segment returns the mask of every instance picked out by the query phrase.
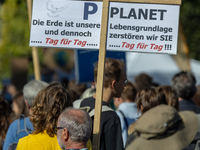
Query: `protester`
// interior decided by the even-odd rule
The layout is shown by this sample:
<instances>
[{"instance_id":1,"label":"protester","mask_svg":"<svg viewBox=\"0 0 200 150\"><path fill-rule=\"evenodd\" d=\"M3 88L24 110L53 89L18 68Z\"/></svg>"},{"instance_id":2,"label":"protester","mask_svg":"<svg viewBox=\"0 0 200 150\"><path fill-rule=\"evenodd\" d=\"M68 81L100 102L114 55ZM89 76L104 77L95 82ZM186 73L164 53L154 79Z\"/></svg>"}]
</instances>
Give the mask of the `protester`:
<instances>
[{"instance_id":1,"label":"protester","mask_svg":"<svg viewBox=\"0 0 200 150\"><path fill-rule=\"evenodd\" d=\"M135 124L135 140L125 149L128 150L180 150L184 148L191 143L196 134L197 131L199 126L199 121L197 116L194 112L188 111L183 111L179 113L173 107L165 105L161 105L151 109L146 112L139 118Z\"/></svg>"},{"instance_id":2,"label":"protester","mask_svg":"<svg viewBox=\"0 0 200 150\"><path fill-rule=\"evenodd\" d=\"M20 117L20 115L25 115L23 116L28 117L29 113L29 111L26 105L24 100L23 93L24 92L20 91L13 97L12 104L12 110L14 111L16 119L19 119Z\"/></svg>"},{"instance_id":3,"label":"protester","mask_svg":"<svg viewBox=\"0 0 200 150\"><path fill-rule=\"evenodd\" d=\"M175 89L170 86L166 85L161 86L158 88L161 88L163 91L165 95L166 99L168 105L173 106L178 112L179 110L179 105L178 96L175 90Z\"/></svg>"},{"instance_id":4,"label":"protester","mask_svg":"<svg viewBox=\"0 0 200 150\"><path fill-rule=\"evenodd\" d=\"M4 97L0 97L0 150L4 149L3 148L4 142L8 128L11 122L11 120L9 114L9 105L7 101L2 98Z\"/></svg>"},{"instance_id":5,"label":"protester","mask_svg":"<svg viewBox=\"0 0 200 150\"><path fill-rule=\"evenodd\" d=\"M76 91L72 90L69 90L69 92L72 102L76 101L75 100L79 99L80 96L78 95Z\"/></svg>"},{"instance_id":6,"label":"protester","mask_svg":"<svg viewBox=\"0 0 200 150\"><path fill-rule=\"evenodd\" d=\"M158 105L165 104L167 104L166 98L163 90L158 88L152 87L147 87L138 94L137 105L137 107L141 114L143 114L150 109Z\"/></svg>"},{"instance_id":7,"label":"protester","mask_svg":"<svg viewBox=\"0 0 200 150\"><path fill-rule=\"evenodd\" d=\"M14 121L9 127L5 141L5 143L3 149L4 150L8 150L9 147L15 147L18 142L19 139L31 133L32 130L33 132L33 126L31 121L30 123L29 117L27 117L21 116L20 119ZM25 85L23 89L24 103L25 103L27 108L29 111L33 104L33 102L39 91L45 88L45 87L49 85L45 82L44 82L37 80L31 80ZM15 101L20 101L20 103L22 103L20 97L16 96L16 99L20 99ZM12 144L13 142L13 146Z\"/></svg>"},{"instance_id":8,"label":"protester","mask_svg":"<svg viewBox=\"0 0 200 150\"><path fill-rule=\"evenodd\" d=\"M149 109L153 109L152 108L162 104L167 104L165 96L163 90L158 88L152 87L148 87L139 92L137 100L137 108L141 115L145 114ZM134 132L135 130L135 124L137 121L131 125L130 126L128 132L129 135L127 139L126 146L127 147L135 138Z\"/></svg>"},{"instance_id":9,"label":"protester","mask_svg":"<svg viewBox=\"0 0 200 150\"><path fill-rule=\"evenodd\" d=\"M34 150L42 150L46 149L51 150L60 150L60 148L57 141L57 138L53 130L53 127L56 126L58 118L62 111L66 108L73 105L69 95L68 91L64 88L60 82L52 82L51 84L44 89L40 91L36 97L33 105L31 109L30 119L33 124L34 130L33 134L29 134L29 135L25 137L20 139L17 146L17 150L27 150L25 149Z\"/></svg>"},{"instance_id":10,"label":"protester","mask_svg":"<svg viewBox=\"0 0 200 150\"><path fill-rule=\"evenodd\" d=\"M193 98L194 103L200 107L200 85L199 85L195 88L197 89L195 94Z\"/></svg>"},{"instance_id":11,"label":"protester","mask_svg":"<svg viewBox=\"0 0 200 150\"><path fill-rule=\"evenodd\" d=\"M198 114L200 113L200 107L197 106L192 100L192 99L196 92L196 80L192 73L187 72L183 71L179 72L181 73L176 74L173 78L171 82L172 86L176 91L178 93L179 99L179 107L180 111L188 110L193 111Z\"/></svg>"},{"instance_id":12,"label":"protester","mask_svg":"<svg viewBox=\"0 0 200 150\"><path fill-rule=\"evenodd\" d=\"M116 112L112 110L109 106L110 101L115 97L120 97L125 85L127 80L126 75L126 73L124 67L124 63L120 60L108 58L105 61L104 81L103 90L102 112L101 118L100 131L100 149L103 150L122 150L123 148L123 144L121 132L121 126L119 118L116 113ZM80 107L89 107L91 111L94 110L95 106L95 102L96 94L94 96L84 99L80 102ZM97 81L97 77L98 63L95 68L94 73L95 82ZM108 111L103 111L103 107L107 107ZM94 117L92 117L92 121L94 124ZM91 136L91 141L93 137L94 136Z\"/></svg>"},{"instance_id":13,"label":"protester","mask_svg":"<svg viewBox=\"0 0 200 150\"><path fill-rule=\"evenodd\" d=\"M152 86L153 82L152 80L154 79L150 76L144 73L143 73L139 74L139 75L135 77L135 81L138 91L139 92L145 88L148 87Z\"/></svg>"},{"instance_id":14,"label":"protester","mask_svg":"<svg viewBox=\"0 0 200 150\"><path fill-rule=\"evenodd\" d=\"M120 98L114 98L114 104L117 109L118 107L118 110L116 112L120 119L121 124L122 134L124 146L125 147L126 142L128 135L128 129L129 125L130 125L136 121L140 115L141 114L137 112L137 104L135 102L137 91L135 87L132 83L128 81L126 86L125 87L123 92L122 93Z\"/></svg>"},{"instance_id":15,"label":"protester","mask_svg":"<svg viewBox=\"0 0 200 150\"><path fill-rule=\"evenodd\" d=\"M57 140L61 148L61 149L70 150L75 150L73 149L80 150L88 150L86 147L88 141L90 137L92 128L92 124L90 116L85 111L77 109L69 108L67 108L60 116L58 119L58 122L57 127L54 127L54 131L57 132Z\"/></svg>"}]
</instances>

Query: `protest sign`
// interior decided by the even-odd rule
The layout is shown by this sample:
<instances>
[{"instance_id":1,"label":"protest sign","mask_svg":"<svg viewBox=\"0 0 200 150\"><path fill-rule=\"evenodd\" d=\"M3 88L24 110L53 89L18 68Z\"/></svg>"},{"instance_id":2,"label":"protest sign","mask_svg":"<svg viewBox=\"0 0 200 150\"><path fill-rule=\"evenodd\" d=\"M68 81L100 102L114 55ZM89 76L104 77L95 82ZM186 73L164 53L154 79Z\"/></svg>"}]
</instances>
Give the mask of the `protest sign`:
<instances>
[{"instance_id":1,"label":"protest sign","mask_svg":"<svg viewBox=\"0 0 200 150\"><path fill-rule=\"evenodd\" d=\"M179 14L179 10L180 6L178 5L149 4L127 3L122 3L114 2L110 3L109 14L108 29L107 40L107 49L110 50L129 51L142 52L159 53L163 53L176 54L177 48L178 30Z\"/></svg>"},{"instance_id":2,"label":"protest sign","mask_svg":"<svg viewBox=\"0 0 200 150\"><path fill-rule=\"evenodd\" d=\"M50 47L75 48L99 49L100 34L102 7L102 2L97 2L77 1L59 0L61 1L53 0L33 0L33 5L32 17L31 28L30 41L29 46Z\"/></svg>"},{"instance_id":3,"label":"protest sign","mask_svg":"<svg viewBox=\"0 0 200 150\"><path fill-rule=\"evenodd\" d=\"M94 68L96 64L98 61L98 57L99 51L97 50L76 50L75 53L75 69L76 83L77 83L93 82L94 80ZM126 61L125 52L119 52L107 51L106 56L106 57L111 58L120 59L124 61L126 64Z\"/></svg>"},{"instance_id":4,"label":"protest sign","mask_svg":"<svg viewBox=\"0 0 200 150\"><path fill-rule=\"evenodd\" d=\"M142 52L155 53L163 53L176 54L177 50L178 29L179 11L180 5L146 4L114 2L110 2L109 10L108 23L107 42L106 49L109 50ZM69 48L94 49L99 49L102 6L102 2L73 1L63 0L62 1L48 0L41 1L35 0L33 4L33 12L31 26L30 46L56 47Z\"/></svg>"},{"instance_id":5,"label":"protest sign","mask_svg":"<svg viewBox=\"0 0 200 150\"><path fill-rule=\"evenodd\" d=\"M167 53L174 54L176 53L177 41L178 27L179 7L178 5L176 9L172 9L173 5L156 5L154 3L171 4L181 4L181 0L149 0L145 1L139 0L118 0L123 1L123 3L108 2L111 0L103 0L103 2L95 2L73 1L63 0L59 1L55 0L35 0L33 4L33 10L31 26L30 46L53 47L72 48L99 49L99 53L97 83L97 87L95 109L93 135L93 150L99 150L100 134L100 128L101 112L102 100L104 71L106 48L112 50L145 52ZM124 2L136 2L145 3L145 4L135 8L131 3L124 3ZM139 28L138 34L135 34L133 30L133 26L143 27L143 29ZM145 31L145 27L151 27L153 31L150 33ZM171 15L171 19L164 19L166 14ZM158 26L167 29L155 29ZM147 48L150 50L138 50L135 48L143 49ZM145 23L146 24L142 24L142 16ZM158 30L162 35L155 33ZM126 37L129 38L125 40L121 37ZM128 28L131 32L125 32ZM162 51L163 47L165 47L166 51ZM142 44L137 43L140 39ZM110 23L115 26L110 27ZM136 22L134 21L140 19L140 21ZM107 13L109 9L111 13ZM167 13L172 10L174 12ZM124 30L119 31L121 28ZM150 42L151 39L154 43ZM153 2L154 4L148 4ZM100 32L100 27L101 29L101 35ZM163 24L159 22L164 22Z\"/></svg>"}]
</instances>

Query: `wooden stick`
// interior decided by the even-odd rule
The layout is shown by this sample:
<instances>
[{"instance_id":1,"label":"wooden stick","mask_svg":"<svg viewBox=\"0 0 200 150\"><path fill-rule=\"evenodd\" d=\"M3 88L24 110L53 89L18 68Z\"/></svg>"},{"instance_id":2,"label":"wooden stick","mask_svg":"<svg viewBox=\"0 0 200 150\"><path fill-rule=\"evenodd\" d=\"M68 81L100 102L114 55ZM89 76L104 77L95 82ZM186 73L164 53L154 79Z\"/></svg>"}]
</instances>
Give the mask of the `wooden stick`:
<instances>
[{"instance_id":1,"label":"wooden stick","mask_svg":"<svg viewBox=\"0 0 200 150\"><path fill-rule=\"evenodd\" d=\"M38 55L38 51L36 47L32 47L32 53L33 61L34 71L35 79L37 80L41 80L40 72L40 68ZM29 26L31 26L31 22L32 10L32 0L27 0L28 15L29 19Z\"/></svg>"},{"instance_id":2,"label":"wooden stick","mask_svg":"<svg viewBox=\"0 0 200 150\"><path fill-rule=\"evenodd\" d=\"M93 132L93 141L92 145L93 145L92 149L95 150L99 150L100 144L100 132L101 116L102 104L103 96L103 92L104 74L105 60L106 52L106 48L107 30L108 16L109 4L109 0L103 0L102 16L101 23L101 27L100 44L99 53L98 66L97 83L96 87L97 87L96 99L95 106L94 125Z\"/></svg>"}]
</instances>

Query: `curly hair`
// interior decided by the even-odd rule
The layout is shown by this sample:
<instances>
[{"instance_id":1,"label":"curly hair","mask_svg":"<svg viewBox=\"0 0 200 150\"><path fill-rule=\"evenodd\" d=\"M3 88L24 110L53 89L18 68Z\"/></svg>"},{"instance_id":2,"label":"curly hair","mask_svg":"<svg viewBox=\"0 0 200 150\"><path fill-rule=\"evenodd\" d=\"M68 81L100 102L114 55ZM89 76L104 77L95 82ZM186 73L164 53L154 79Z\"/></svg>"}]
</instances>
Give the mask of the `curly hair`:
<instances>
[{"instance_id":1,"label":"curly hair","mask_svg":"<svg viewBox=\"0 0 200 150\"><path fill-rule=\"evenodd\" d=\"M64 88L60 82L52 82L51 84L44 89L40 91L36 97L33 105L31 110L32 110L30 117L31 122L33 123L34 131L33 133L37 134L46 130L48 135L52 137L54 136L54 132L52 128L57 125L57 121L59 116L64 109L68 107L72 106L72 101L67 90Z\"/></svg>"},{"instance_id":2,"label":"curly hair","mask_svg":"<svg viewBox=\"0 0 200 150\"><path fill-rule=\"evenodd\" d=\"M108 87L109 86L111 81L114 80L118 80L116 81L120 80L121 75L122 71L122 69L123 69L125 65L123 61L121 60L110 58L106 58L105 63L104 78L104 87ZM96 83L97 80L97 74L98 68L98 64L97 62L94 70L94 79Z\"/></svg>"},{"instance_id":3,"label":"curly hair","mask_svg":"<svg viewBox=\"0 0 200 150\"><path fill-rule=\"evenodd\" d=\"M178 112L179 110L179 106L178 95L175 89L170 86L166 85L163 85L157 88L161 88L163 91L165 95L167 103L169 104L167 105L173 106Z\"/></svg>"},{"instance_id":4,"label":"curly hair","mask_svg":"<svg viewBox=\"0 0 200 150\"><path fill-rule=\"evenodd\" d=\"M148 87L139 92L137 102L137 108L141 113L142 114L149 110L150 109L158 105L165 104L167 104L166 100L165 95L162 89L157 88L153 87Z\"/></svg>"},{"instance_id":5,"label":"curly hair","mask_svg":"<svg viewBox=\"0 0 200 150\"><path fill-rule=\"evenodd\" d=\"M2 145L1 141L5 139L7 131L9 127L10 123L9 109L9 105L7 101L3 99L5 98L1 97L0 98L0 150L2 146L1 143Z\"/></svg>"}]
</instances>

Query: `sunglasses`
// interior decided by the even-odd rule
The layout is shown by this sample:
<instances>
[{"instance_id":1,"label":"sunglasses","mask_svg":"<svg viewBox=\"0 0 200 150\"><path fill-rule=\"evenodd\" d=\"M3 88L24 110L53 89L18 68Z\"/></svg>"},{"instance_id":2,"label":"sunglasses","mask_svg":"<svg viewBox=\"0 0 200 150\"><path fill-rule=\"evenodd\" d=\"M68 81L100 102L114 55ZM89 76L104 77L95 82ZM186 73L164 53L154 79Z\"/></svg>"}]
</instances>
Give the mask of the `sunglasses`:
<instances>
[{"instance_id":1,"label":"sunglasses","mask_svg":"<svg viewBox=\"0 0 200 150\"><path fill-rule=\"evenodd\" d=\"M64 127L53 127L54 133L57 134L57 131L60 129L64 129Z\"/></svg>"}]
</instances>

